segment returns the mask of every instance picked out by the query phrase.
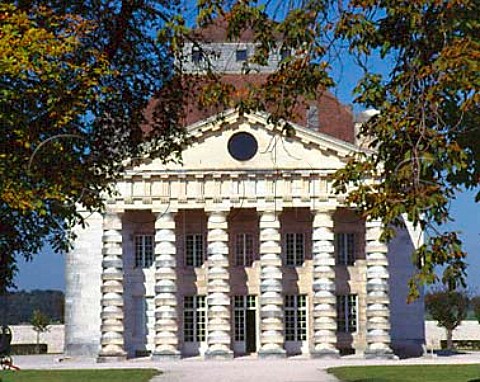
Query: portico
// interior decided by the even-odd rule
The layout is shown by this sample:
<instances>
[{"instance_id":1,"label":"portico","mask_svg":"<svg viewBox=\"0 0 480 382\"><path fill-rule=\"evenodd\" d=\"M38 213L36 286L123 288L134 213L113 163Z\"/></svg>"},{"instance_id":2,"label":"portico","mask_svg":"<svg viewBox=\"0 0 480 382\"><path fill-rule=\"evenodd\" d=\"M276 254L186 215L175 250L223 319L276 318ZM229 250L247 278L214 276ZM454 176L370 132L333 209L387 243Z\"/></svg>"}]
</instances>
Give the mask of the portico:
<instances>
[{"instance_id":1,"label":"portico","mask_svg":"<svg viewBox=\"0 0 480 382\"><path fill-rule=\"evenodd\" d=\"M101 268L92 267L90 283L99 282L98 308L88 307L92 323L98 322L99 362L150 354L155 359L172 359L198 355L208 358L231 358L238 355L256 353L259 358L283 357L296 354L337 357L342 353L358 352L370 357L391 357L388 247L378 241L382 226L373 222L367 223L343 205L343 196L334 194L329 175L344 164L344 158L358 147L295 125L296 136L285 138L259 114L241 116L233 111L224 114L221 132L215 119L191 126L189 133L196 141L185 151L182 165L152 161L128 170L117 186L118 193L108 200L105 215L89 217L97 228L100 222L104 232L100 237L89 228L78 231L80 242L90 242L90 263L101 264ZM237 158L231 141L240 133L248 134L257 146L247 159ZM68 328L73 339L83 323L73 320ZM80 260L81 250L72 255Z\"/></svg>"}]
</instances>

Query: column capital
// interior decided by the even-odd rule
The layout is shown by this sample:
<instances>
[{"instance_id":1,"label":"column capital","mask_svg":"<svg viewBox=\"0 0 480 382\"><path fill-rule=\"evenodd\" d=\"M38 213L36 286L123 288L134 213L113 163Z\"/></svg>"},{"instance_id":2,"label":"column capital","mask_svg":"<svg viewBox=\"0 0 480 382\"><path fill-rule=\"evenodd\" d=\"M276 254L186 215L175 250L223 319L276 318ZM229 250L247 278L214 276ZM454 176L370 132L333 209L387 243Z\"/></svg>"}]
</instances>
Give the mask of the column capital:
<instances>
[{"instance_id":1,"label":"column capital","mask_svg":"<svg viewBox=\"0 0 480 382\"><path fill-rule=\"evenodd\" d=\"M333 229L334 225L334 220L333 216L336 211L336 209L316 209L311 211L312 215L312 224L313 228L324 227L330 228Z\"/></svg>"},{"instance_id":2,"label":"column capital","mask_svg":"<svg viewBox=\"0 0 480 382\"><path fill-rule=\"evenodd\" d=\"M156 215L157 218L162 215L171 215L175 216L178 212L176 209L168 208L167 209L163 208L152 208L151 210L152 214Z\"/></svg>"},{"instance_id":3,"label":"column capital","mask_svg":"<svg viewBox=\"0 0 480 382\"><path fill-rule=\"evenodd\" d=\"M103 229L106 230L121 230L122 228L122 221L123 211L121 212L115 212L111 210L107 210L103 215Z\"/></svg>"},{"instance_id":4,"label":"column capital","mask_svg":"<svg viewBox=\"0 0 480 382\"><path fill-rule=\"evenodd\" d=\"M264 206L257 206L256 209L256 211L259 215L270 214L280 215L283 211L282 207Z\"/></svg>"},{"instance_id":5,"label":"column capital","mask_svg":"<svg viewBox=\"0 0 480 382\"><path fill-rule=\"evenodd\" d=\"M224 216L229 214L230 212L230 208L218 208L212 207L214 208L205 208L205 210L204 210L207 217L214 215Z\"/></svg>"},{"instance_id":6,"label":"column capital","mask_svg":"<svg viewBox=\"0 0 480 382\"><path fill-rule=\"evenodd\" d=\"M121 215L125 213L126 212L124 208L120 207L111 206L107 206L104 212L103 213L104 216L112 214L117 215Z\"/></svg>"},{"instance_id":7,"label":"column capital","mask_svg":"<svg viewBox=\"0 0 480 382\"><path fill-rule=\"evenodd\" d=\"M314 206L310 209L310 213L315 216L316 215L320 215L324 214L333 215L337 210L337 206L321 205L317 206Z\"/></svg>"}]
</instances>

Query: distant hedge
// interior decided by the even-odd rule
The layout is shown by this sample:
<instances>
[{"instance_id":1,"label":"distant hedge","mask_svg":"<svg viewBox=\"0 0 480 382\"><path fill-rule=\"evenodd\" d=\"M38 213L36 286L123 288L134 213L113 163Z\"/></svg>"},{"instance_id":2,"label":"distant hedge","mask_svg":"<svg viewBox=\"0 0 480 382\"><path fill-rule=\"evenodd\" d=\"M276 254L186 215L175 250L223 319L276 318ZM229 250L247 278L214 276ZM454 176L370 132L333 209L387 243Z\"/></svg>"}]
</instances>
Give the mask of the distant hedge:
<instances>
[{"instance_id":1,"label":"distant hedge","mask_svg":"<svg viewBox=\"0 0 480 382\"><path fill-rule=\"evenodd\" d=\"M35 344L12 344L10 354L13 355L26 355L43 354L47 354L48 348L47 344L39 344L38 349L38 354L37 351L37 345Z\"/></svg>"},{"instance_id":2,"label":"distant hedge","mask_svg":"<svg viewBox=\"0 0 480 382\"><path fill-rule=\"evenodd\" d=\"M32 291L23 291L13 292L0 296L0 325L7 325L29 324L34 310L38 310L47 315L52 323L64 323L64 309L65 301L63 292L55 290L34 290Z\"/></svg>"}]
</instances>

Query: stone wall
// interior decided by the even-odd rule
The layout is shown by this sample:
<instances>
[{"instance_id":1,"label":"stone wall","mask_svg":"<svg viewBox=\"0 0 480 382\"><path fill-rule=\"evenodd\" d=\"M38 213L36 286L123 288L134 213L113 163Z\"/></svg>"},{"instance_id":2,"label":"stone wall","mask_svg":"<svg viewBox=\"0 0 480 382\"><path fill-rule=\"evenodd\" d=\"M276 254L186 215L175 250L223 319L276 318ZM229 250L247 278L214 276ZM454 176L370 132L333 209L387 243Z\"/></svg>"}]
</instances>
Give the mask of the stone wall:
<instances>
[{"instance_id":1,"label":"stone wall","mask_svg":"<svg viewBox=\"0 0 480 382\"><path fill-rule=\"evenodd\" d=\"M428 349L435 348L435 349L440 348L440 340L446 340L446 330L443 328L438 326L436 321L425 321L426 344ZM480 340L480 324L476 321L464 321L458 328L454 330L453 335L453 340Z\"/></svg>"},{"instance_id":2,"label":"stone wall","mask_svg":"<svg viewBox=\"0 0 480 382\"><path fill-rule=\"evenodd\" d=\"M49 353L62 353L64 346L64 325L50 325L50 331L41 335L41 343L47 343ZM425 335L427 347L430 349L431 347L440 348L440 340L446 340L446 333L444 328L438 327L436 321L425 321ZM453 338L457 340L467 339L472 340L480 340L480 324L475 321L464 321L461 326L454 331ZM13 331L13 344L19 344L36 343L36 334L30 325L17 325L11 327Z\"/></svg>"},{"instance_id":3,"label":"stone wall","mask_svg":"<svg viewBox=\"0 0 480 382\"><path fill-rule=\"evenodd\" d=\"M63 353L64 349L65 335L64 325L50 325L48 332L40 334L40 343L47 344L48 348L47 349L48 353ZM31 325L15 325L10 327L13 333L12 344L36 344L37 338L37 334Z\"/></svg>"}]
</instances>

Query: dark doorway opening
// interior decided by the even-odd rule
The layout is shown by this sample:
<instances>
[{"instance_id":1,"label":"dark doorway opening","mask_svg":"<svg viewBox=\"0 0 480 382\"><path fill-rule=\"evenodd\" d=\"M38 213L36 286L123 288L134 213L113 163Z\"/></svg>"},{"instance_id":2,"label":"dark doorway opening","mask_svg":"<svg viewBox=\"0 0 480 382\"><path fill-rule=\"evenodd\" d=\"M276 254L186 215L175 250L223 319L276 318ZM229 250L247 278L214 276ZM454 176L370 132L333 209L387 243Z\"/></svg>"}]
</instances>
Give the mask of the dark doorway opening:
<instances>
[{"instance_id":1,"label":"dark doorway opening","mask_svg":"<svg viewBox=\"0 0 480 382\"><path fill-rule=\"evenodd\" d=\"M246 353L252 353L256 352L256 311L254 310L247 310L246 313Z\"/></svg>"}]
</instances>

